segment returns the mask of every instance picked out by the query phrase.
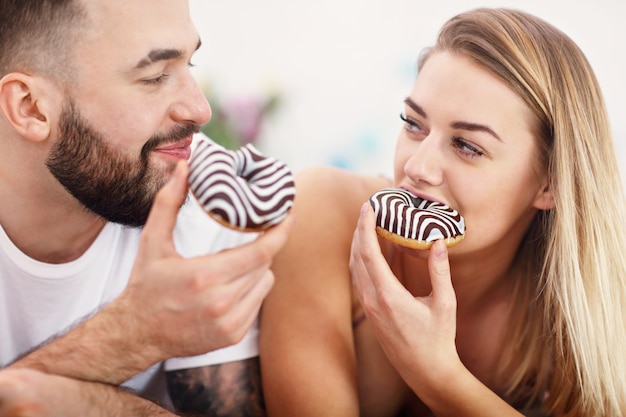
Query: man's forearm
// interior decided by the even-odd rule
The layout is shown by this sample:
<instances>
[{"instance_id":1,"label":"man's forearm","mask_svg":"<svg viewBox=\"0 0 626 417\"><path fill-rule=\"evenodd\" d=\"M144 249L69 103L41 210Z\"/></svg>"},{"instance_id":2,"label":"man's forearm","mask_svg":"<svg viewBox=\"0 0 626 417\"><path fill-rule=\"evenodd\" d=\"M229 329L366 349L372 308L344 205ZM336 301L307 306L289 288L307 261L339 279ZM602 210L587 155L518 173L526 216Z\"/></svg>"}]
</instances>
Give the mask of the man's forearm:
<instances>
[{"instance_id":1,"label":"man's forearm","mask_svg":"<svg viewBox=\"0 0 626 417\"><path fill-rule=\"evenodd\" d=\"M89 401L79 405L85 405L82 413L75 413L76 417L85 416L104 417L109 416L156 417L173 417L176 415L157 404L117 387L105 384L89 382L84 383L90 386Z\"/></svg>"},{"instance_id":2,"label":"man's forearm","mask_svg":"<svg viewBox=\"0 0 626 417\"><path fill-rule=\"evenodd\" d=\"M43 344L24 355L8 366L12 368L27 368L36 369L44 372L82 380L118 385L163 359L155 349L133 337L130 320L126 320L122 311L114 302L92 317L84 321L66 333Z\"/></svg>"},{"instance_id":3,"label":"man's forearm","mask_svg":"<svg viewBox=\"0 0 626 417\"><path fill-rule=\"evenodd\" d=\"M20 417L25 415L35 417L95 417L128 416L141 417L145 416L170 417L175 415L158 405L115 386L100 383L81 381L69 378L52 375L28 369L8 369L0 371L0 417Z\"/></svg>"}]
</instances>

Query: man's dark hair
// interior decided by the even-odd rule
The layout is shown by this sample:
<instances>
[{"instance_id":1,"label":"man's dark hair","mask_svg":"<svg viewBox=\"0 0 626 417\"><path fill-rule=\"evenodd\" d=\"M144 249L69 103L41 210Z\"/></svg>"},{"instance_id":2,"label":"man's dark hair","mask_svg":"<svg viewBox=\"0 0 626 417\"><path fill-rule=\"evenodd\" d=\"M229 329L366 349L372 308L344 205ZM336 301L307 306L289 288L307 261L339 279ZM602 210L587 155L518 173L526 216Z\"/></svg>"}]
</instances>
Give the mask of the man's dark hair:
<instances>
[{"instance_id":1,"label":"man's dark hair","mask_svg":"<svg viewBox=\"0 0 626 417\"><path fill-rule=\"evenodd\" d=\"M17 71L28 73L36 72L45 74L58 79L67 79L67 67L71 64L75 45L78 41L78 29L86 23L86 13L79 0L0 0L0 78L8 73Z\"/></svg>"}]
</instances>

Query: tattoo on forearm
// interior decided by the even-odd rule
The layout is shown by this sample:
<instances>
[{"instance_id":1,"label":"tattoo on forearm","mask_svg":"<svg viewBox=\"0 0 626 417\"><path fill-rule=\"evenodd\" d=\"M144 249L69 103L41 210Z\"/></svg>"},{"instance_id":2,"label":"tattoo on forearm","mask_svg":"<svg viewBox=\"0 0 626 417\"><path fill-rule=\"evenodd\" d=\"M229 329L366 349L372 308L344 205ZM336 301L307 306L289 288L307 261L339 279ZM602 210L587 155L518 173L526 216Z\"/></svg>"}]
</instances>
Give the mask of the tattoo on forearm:
<instances>
[{"instance_id":1,"label":"tattoo on forearm","mask_svg":"<svg viewBox=\"0 0 626 417\"><path fill-rule=\"evenodd\" d=\"M262 390L259 359L255 357L247 360L203 367L179 370L167 372L167 381L169 392L177 411L199 415L219 417L231 416L250 417L262 417L266 416Z\"/></svg>"}]
</instances>

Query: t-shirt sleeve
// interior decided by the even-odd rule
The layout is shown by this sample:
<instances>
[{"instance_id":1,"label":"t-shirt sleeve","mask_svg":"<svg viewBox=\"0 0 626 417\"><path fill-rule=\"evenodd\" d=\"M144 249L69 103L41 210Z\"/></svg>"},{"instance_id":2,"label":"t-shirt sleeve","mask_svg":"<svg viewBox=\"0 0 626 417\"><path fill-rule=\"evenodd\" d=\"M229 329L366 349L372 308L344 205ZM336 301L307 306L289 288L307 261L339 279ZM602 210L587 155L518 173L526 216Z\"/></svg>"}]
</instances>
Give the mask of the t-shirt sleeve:
<instances>
[{"instance_id":1,"label":"t-shirt sleeve","mask_svg":"<svg viewBox=\"0 0 626 417\"><path fill-rule=\"evenodd\" d=\"M240 232L229 229L221 225L209 217L200 206L192 195L190 194L186 203L180 210L174 234L174 239L178 252L185 257L192 257L215 253L225 249L239 246L256 239L259 235L256 233ZM241 341L237 344L196 356L181 358L173 358L166 361L164 367L166 371L212 365L242 360L257 356L259 355L258 342L259 325L258 318Z\"/></svg>"},{"instance_id":2,"label":"t-shirt sleeve","mask_svg":"<svg viewBox=\"0 0 626 417\"><path fill-rule=\"evenodd\" d=\"M258 342L259 327L257 319L242 340L237 344L196 356L179 358L172 358L166 361L164 365L165 371L168 371L206 366L248 359L259 355Z\"/></svg>"}]
</instances>

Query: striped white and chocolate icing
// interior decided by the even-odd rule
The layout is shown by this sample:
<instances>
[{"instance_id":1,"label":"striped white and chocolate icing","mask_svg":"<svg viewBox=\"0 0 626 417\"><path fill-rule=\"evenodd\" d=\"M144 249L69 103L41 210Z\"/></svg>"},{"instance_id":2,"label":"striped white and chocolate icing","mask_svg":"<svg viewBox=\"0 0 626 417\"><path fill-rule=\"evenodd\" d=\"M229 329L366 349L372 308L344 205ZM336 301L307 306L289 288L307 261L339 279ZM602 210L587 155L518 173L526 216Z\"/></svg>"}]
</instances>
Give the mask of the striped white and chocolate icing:
<instances>
[{"instance_id":1,"label":"striped white and chocolate icing","mask_svg":"<svg viewBox=\"0 0 626 417\"><path fill-rule=\"evenodd\" d=\"M402 238L431 243L440 239L453 239L465 234L465 225L463 217L455 210L441 203L422 199L403 189L397 188L386 188L378 191L370 197L369 202L374 210L377 226Z\"/></svg>"},{"instance_id":2,"label":"striped white and chocolate icing","mask_svg":"<svg viewBox=\"0 0 626 417\"><path fill-rule=\"evenodd\" d=\"M213 142L203 139L198 145L190 161L189 185L192 192L203 208L212 216L222 223L235 229L250 231L262 230L278 224L284 220L293 204L295 193L295 185L292 173L286 164L273 158L265 157L251 144L234 151L228 150Z\"/></svg>"}]
</instances>

